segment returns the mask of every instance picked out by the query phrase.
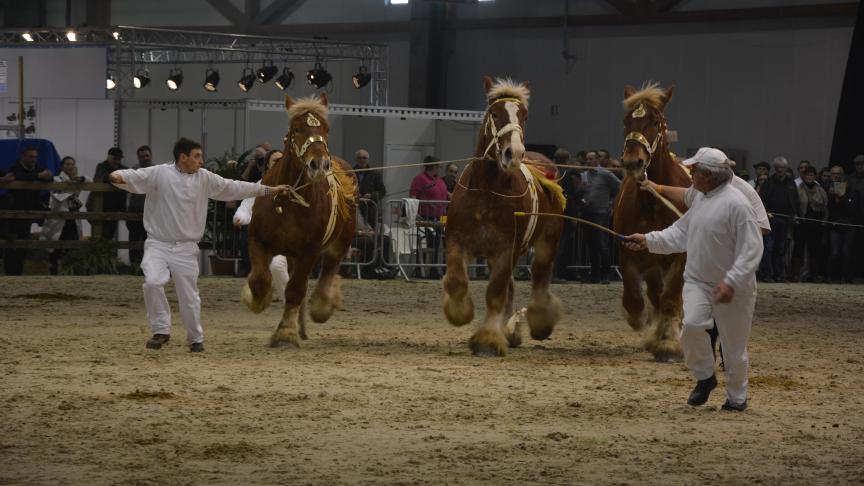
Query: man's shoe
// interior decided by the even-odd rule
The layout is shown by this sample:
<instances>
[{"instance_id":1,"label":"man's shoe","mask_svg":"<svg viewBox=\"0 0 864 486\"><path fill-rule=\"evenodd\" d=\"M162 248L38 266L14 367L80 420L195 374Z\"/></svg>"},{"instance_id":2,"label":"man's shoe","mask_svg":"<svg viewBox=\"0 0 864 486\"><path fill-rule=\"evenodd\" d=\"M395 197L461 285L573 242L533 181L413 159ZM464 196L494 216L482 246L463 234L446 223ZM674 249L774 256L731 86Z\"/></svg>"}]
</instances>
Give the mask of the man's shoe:
<instances>
[{"instance_id":1,"label":"man's shoe","mask_svg":"<svg viewBox=\"0 0 864 486\"><path fill-rule=\"evenodd\" d=\"M146 348L150 349L154 349L156 350L161 349L162 345L166 343L170 340L170 336L166 334L154 334L146 343Z\"/></svg>"},{"instance_id":2,"label":"man's shoe","mask_svg":"<svg viewBox=\"0 0 864 486\"><path fill-rule=\"evenodd\" d=\"M721 407L722 410L729 411L733 411L742 412L747 409L747 400L739 404L735 404L731 402L727 399Z\"/></svg>"},{"instance_id":3,"label":"man's shoe","mask_svg":"<svg viewBox=\"0 0 864 486\"><path fill-rule=\"evenodd\" d=\"M190 346L190 352L203 352L204 348L203 343L198 342L200 343L192 343Z\"/></svg>"},{"instance_id":4,"label":"man's shoe","mask_svg":"<svg viewBox=\"0 0 864 486\"><path fill-rule=\"evenodd\" d=\"M716 375L712 375L710 378L703 380L699 380L690 395L687 404L693 406L699 406L705 404L709 397L711 392L717 385Z\"/></svg>"}]
</instances>

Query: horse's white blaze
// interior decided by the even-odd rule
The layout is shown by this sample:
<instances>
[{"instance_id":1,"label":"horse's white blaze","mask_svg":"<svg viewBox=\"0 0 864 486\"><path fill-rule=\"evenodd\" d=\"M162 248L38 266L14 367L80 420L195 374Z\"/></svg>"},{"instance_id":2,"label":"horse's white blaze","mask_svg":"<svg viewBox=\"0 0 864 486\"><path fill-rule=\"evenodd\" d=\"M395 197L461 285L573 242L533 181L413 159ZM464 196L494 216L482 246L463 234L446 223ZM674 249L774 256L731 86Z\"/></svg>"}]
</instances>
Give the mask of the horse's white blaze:
<instances>
[{"instance_id":1,"label":"horse's white blaze","mask_svg":"<svg viewBox=\"0 0 864 486\"><path fill-rule=\"evenodd\" d=\"M512 154L512 159L520 162L524 154L525 148L522 143L521 134L518 130L512 130L510 133L510 147ZM518 126L518 105L508 100L505 104L505 108L509 116L509 123Z\"/></svg>"}]
</instances>

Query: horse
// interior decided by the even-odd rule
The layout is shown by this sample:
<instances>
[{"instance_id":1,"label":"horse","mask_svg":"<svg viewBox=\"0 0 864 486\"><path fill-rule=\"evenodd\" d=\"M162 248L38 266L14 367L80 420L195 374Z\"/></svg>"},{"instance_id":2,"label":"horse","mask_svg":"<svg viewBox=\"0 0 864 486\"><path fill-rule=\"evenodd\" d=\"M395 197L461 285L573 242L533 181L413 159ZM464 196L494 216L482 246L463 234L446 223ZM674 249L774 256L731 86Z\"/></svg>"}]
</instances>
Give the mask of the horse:
<instances>
[{"instance_id":1,"label":"horse","mask_svg":"<svg viewBox=\"0 0 864 486\"><path fill-rule=\"evenodd\" d=\"M248 227L248 245L251 270L241 299L253 313L260 313L270 304L272 297L270 262L274 255L286 255L290 278L285 290L283 315L270 340L270 346L300 347L300 339L307 339L305 320L305 301L308 279L316 261L321 260L321 273L310 300L310 317L317 323L326 322L341 305L340 279L337 272L355 234L356 224L357 179L347 162L330 154L327 143L329 130L326 94L295 100L286 95L285 104L289 120L288 132L284 139L283 157L264 175L263 183L270 185L288 184L293 188L288 196L259 197L255 200L251 222Z\"/></svg>"},{"instance_id":2,"label":"horse","mask_svg":"<svg viewBox=\"0 0 864 486\"><path fill-rule=\"evenodd\" d=\"M640 91L629 85L624 88L624 124L625 142L621 161L625 176L614 204L613 215L614 230L621 234L645 233L666 228L675 222L677 215L661 201L650 193L640 189L640 181L645 177L659 184L670 186L687 187L691 185L690 176L669 151L666 135L667 126L664 111L673 94L674 86L663 90L654 83L647 83ZM679 338L683 311L682 291L684 282L683 272L686 261L686 254L661 255L631 251L620 245L619 250L619 262L624 288L622 301L630 327L638 331L655 322L656 326L645 342L645 347L657 361L678 361L682 356ZM642 288L643 279L647 285L647 295L653 307L650 314L646 309Z\"/></svg>"},{"instance_id":3,"label":"horse","mask_svg":"<svg viewBox=\"0 0 864 486\"><path fill-rule=\"evenodd\" d=\"M518 219L514 212L562 214L565 202L561 188L557 183L546 178L541 170L522 162L525 152L524 137L530 91L527 83L517 84L508 79L493 80L485 75L484 82L487 106L474 157L461 175L453 194L446 219L446 272L443 282L445 295L443 304L445 316L452 325L461 326L473 321L474 308L468 285L467 263L477 256L486 257L491 270L486 295L486 319L469 340L469 347L474 355L505 356L509 347L521 345L521 323L518 316L513 314L514 288L513 269L519 257L534 247L531 300L527 309L527 319L532 339L542 340L550 335L561 316L561 302L548 290L562 227L561 218L530 216Z\"/></svg>"}]
</instances>

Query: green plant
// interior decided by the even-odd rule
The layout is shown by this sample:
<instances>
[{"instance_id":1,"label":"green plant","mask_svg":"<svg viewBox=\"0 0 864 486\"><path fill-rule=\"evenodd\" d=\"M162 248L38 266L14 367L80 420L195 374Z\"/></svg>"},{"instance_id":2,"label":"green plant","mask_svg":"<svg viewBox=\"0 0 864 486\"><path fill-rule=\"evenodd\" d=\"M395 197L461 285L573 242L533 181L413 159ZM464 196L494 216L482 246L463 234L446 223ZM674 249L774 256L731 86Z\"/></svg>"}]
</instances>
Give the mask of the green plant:
<instances>
[{"instance_id":1,"label":"green plant","mask_svg":"<svg viewBox=\"0 0 864 486\"><path fill-rule=\"evenodd\" d=\"M115 241L98 238L100 239L90 240L94 242L92 246L73 250L62 258L58 273L62 275L118 274L118 270L120 263L117 257L117 245Z\"/></svg>"},{"instance_id":2,"label":"green plant","mask_svg":"<svg viewBox=\"0 0 864 486\"><path fill-rule=\"evenodd\" d=\"M230 151L226 151L222 156L209 158L204 166L208 170L228 179L241 179L242 171L242 167L237 163L239 156L237 153L232 150Z\"/></svg>"}]
</instances>

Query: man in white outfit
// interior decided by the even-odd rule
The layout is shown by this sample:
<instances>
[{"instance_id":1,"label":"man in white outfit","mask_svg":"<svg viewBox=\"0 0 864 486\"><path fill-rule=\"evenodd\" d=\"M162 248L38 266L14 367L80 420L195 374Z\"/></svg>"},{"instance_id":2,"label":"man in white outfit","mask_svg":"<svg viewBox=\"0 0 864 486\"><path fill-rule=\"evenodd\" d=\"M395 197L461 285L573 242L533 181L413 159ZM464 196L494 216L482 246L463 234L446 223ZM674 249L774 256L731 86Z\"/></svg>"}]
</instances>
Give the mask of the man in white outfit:
<instances>
[{"instance_id":1,"label":"man in white outfit","mask_svg":"<svg viewBox=\"0 0 864 486\"><path fill-rule=\"evenodd\" d=\"M691 207L682 218L665 230L628 236L624 246L633 251L647 249L653 253L664 254L687 252L688 256L684 274L685 283L683 291L684 317L681 339L686 364L698 381L687 403L694 406L705 404L717 383L714 370L714 356L708 332L716 321L724 353L727 397L722 409L742 412L747 406L748 363L747 348L756 296L756 272L763 253L762 239L755 214L748 199L729 183L734 176L731 169L733 164L721 150L704 147L693 158L685 160L684 164L692 167L693 185L703 195L693 198Z\"/></svg>"},{"instance_id":2,"label":"man in white outfit","mask_svg":"<svg viewBox=\"0 0 864 486\"><path fill-rule=\"evenodd\" d=\"M171 311L164 290L169 277L173 277L178 299L180 313L187 332L187 342L192 352L203 351L203 331L200 319L200 299L197 285L198 271L198 243L204 234L208 198L225 201L237 200L253 196L265 196L277 192L287 192L287 186L268 187L257 183L229 180L203 169L203 150L199 143L181 137L176 143L173 150L175 162L135 170L131 169L114 171L110 175L110 182L134 194L146 194L143 221L147 235L141 267L145 277L143 291L148 320L153 336L146 344L146 348L159 349L170 339Z\"/></svg>"}]
</instances>

